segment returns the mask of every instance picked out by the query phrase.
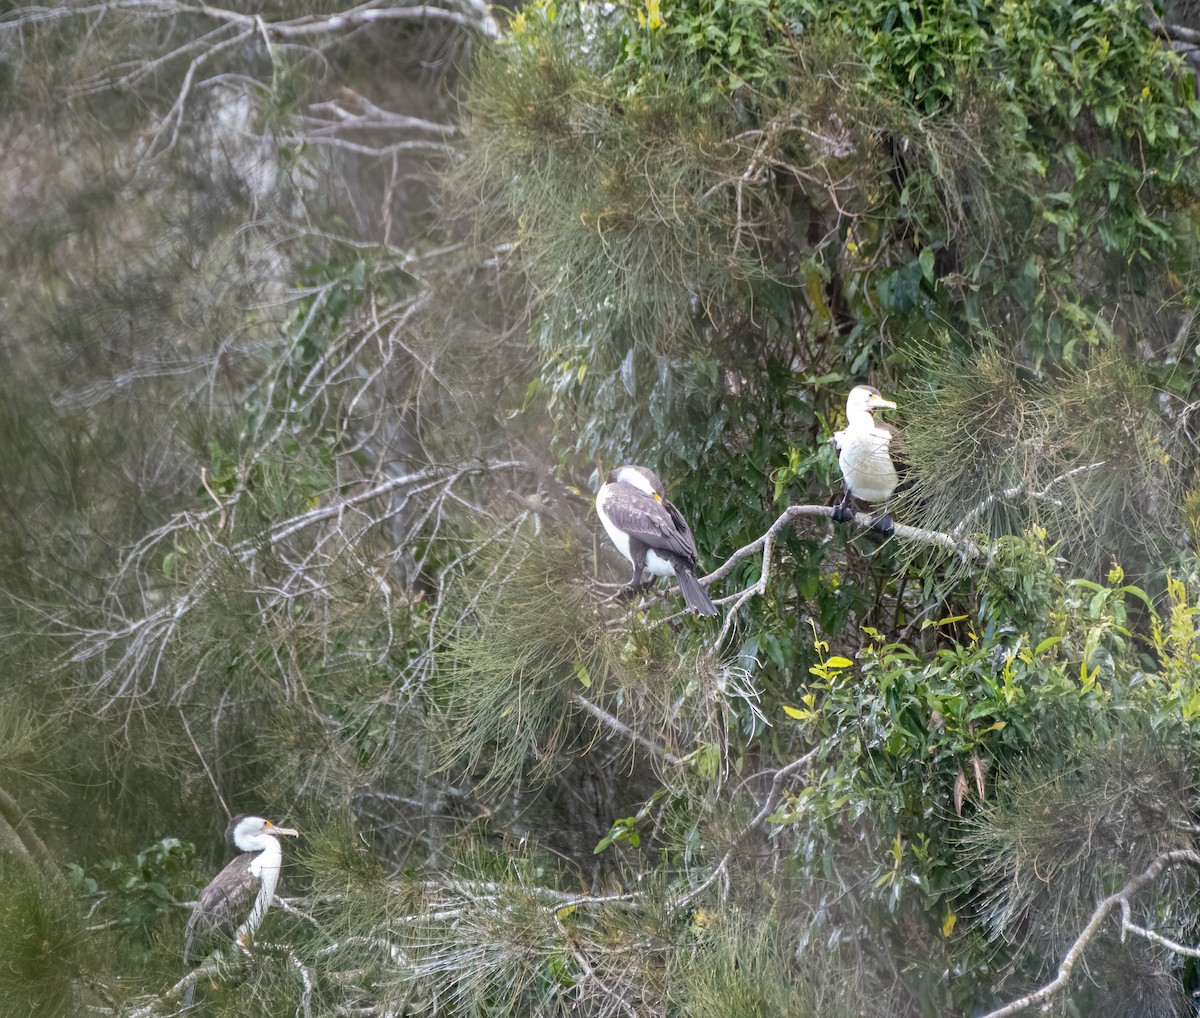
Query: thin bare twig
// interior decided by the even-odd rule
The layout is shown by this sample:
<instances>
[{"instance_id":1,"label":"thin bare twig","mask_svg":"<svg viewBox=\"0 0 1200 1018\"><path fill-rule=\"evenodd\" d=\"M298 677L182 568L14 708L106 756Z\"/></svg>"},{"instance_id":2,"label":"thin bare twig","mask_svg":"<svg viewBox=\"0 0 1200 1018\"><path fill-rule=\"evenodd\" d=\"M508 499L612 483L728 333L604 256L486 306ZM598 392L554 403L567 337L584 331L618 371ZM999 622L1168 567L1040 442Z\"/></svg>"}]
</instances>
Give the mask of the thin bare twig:
<instances>
[{"instance_id":1,"label":"thin bare twig","mask_svg":"<svg viewBox=\"0 0 1200 1018\"><path fill-rule=\"evenodd\" d=\"M779 769L775 772L772 783L762 806L757 814L737 833L725 854L706 879L694 888L677 898L674 904L676 908L685 908L718 879L726 876L729 860L744 838L767 818L775 808L777 799L785 779L812 762L821 747L817 746L801 757Z\"/></svg>"},{"instance_id":2,"label":"thin bare twig","mask_svg":"<svg viewBox=\"0 0 1200 1018\"><path fill-rule=\"evenodd\" d=\"M192 734L185 712L180 708L180 719L187 736L217 797L227 817L232 817L232 812L223 796L213 773L204 755Z\"/></svg>"},{"instance_id":3,"label":"thin bare twig","mask_svg":"<svg viewBox=\"0 0 1200 1018\"><path fill-rule=\"evenodd\" d=\"M1012 499L1028 489L1032 481L1028 479L1001 491L991 494L971 509L954 528L949 536L956 540L961 539L966 530L981 514L998 501ZM1048 498L1051 488L1075 475L1102 467L1106 461L1098 461L1093 463L1073 468L1051 479L1040 491L1032 492L1031 497L1038 500Z\"/></svg>"}]
</instances>

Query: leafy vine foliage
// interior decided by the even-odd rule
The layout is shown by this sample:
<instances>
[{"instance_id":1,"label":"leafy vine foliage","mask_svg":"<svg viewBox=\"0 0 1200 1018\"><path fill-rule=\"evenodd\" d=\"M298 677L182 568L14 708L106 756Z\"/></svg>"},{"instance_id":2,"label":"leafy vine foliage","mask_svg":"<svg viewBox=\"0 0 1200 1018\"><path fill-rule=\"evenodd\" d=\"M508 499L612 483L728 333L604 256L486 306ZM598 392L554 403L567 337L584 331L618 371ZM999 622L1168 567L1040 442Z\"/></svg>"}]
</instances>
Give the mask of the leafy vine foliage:
<instances>
[{"instance_id":1,"label":"leafy vine foliage","mask_svg":"<svg viewBox=\"0 0 1200 1018\"><path fill-rule=\"evenodd\" d=\"M0 418L5 482L0 489L0 1013L170 1015L194 985L197 1013L220 1015L784 1015L1189 1015L1200 953L1200 668L1200 401L1200 9L1132 0L637 0L489 9L479 2L207 5L73 1L0 13ZM623 461L653 466L691 523L721 619L692 618L665 588L631 602L617 595L627 572L598 527L588 486ZM252 943L185 970L180 960L189 904L221 865L226 815L244 810L302 830L285 851L282 891ZM915 484L895 500L896 538L828 518L841 486L833 444L848 389L867 381L896 399Z\"/></svg>"}]
</instances>

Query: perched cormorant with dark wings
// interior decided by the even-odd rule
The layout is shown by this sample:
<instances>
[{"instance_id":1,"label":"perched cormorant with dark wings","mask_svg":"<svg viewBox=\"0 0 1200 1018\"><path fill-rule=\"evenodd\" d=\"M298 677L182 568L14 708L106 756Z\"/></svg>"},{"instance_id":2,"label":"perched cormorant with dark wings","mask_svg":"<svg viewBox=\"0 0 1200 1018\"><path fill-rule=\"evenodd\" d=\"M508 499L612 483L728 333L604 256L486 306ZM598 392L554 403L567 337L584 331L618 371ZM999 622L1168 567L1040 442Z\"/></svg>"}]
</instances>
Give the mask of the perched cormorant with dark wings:
<instances>
[{"instance_id":1,"label":"perched cormorant with dark wings","mask_svg":"<svg viewBox=\"0 0 1200 1018\"><path fill-rule=\"evenodd\" d=\"M298 836L298 830L279 827L260 817L238 814L231 819L226 830L226 841L240 852L209 884L201 893L186 926L184 955L185 963L196 965L214 951L234 941L244 945L249 942L272 902L280 871L282 851L278 835ZM195 988L194 983L187 988L183 1004L191 1004Z\"/></svg>"},{"instance_id":2,"label":"perched cormorant with dark wings","mask_svg":"<svg viewBox=\"0 0 1200 1018\"><path fill-rule=\"evenodd\" d=\"M846 523L854 518L852 499L875 505L884 505L884 512L873 524L873 528L889 535L894 532L894 525L886 509L887 502L901 484L898 467L902 459L902 442L897 431L889 425L876 422L873 416L875 409L896 409L896 403L883 398L878 389L868 385L858 385L849 392L846 405L847 427L833 436L839 455L839 464L845 484L845 496L833 512L833 520Z\"/></svg>"},{"instance_id":3,"label":"perched cormorant with dark wings","mask_svg":"<svg viewBox=\"0 0 1200 1018\"><path fill-rule=\"evenodd\" d=\"M650 581L645 575L676 577L688 608L699 615L716 616L718 610L696 578L697 552L690 528L678 509L664 497L662 482L654 472L640 466L623 466L613 471L597 493L596 504L598 515L612 542L633 567L633 575L629 586L635 591L641 591Z\"/></svg>"}]
</instances>

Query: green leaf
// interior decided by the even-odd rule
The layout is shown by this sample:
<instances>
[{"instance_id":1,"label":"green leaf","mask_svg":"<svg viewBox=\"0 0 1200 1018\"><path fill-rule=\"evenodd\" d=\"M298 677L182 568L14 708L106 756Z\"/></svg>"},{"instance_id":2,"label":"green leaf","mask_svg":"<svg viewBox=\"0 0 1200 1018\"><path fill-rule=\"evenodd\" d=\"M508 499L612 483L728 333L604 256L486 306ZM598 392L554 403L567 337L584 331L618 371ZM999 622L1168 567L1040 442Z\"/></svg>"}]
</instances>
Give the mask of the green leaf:
<instances>
[{"instance_id":1,"label":"green leaf","mask_svg":"<svg viewBox=\"0 0 1200 1018\"><path fill-rule=\"evenodd\" d=\"M1126 585L1119 588L1119 593L1132 595L1138 599L1153 613L1155 609L1154 605L1147 593L1140 587L1132 585Z\"/></svg>"},{"instance_id":2,"label":"green leaf","mask_svg":"<svg viewBox=\"0 0 1200 1018\"><path fill-rule=\"evenodd\" d=\"M919 263L924 279L930 283L934 282L935 251L932 246L926 246L921 251L919 257Z\"/></svg>"},{"instance_id":3,"label":"green leaf","mask_svg":"<svg viewBox=\"0 0 1200 1018\"><path fill-rule=\"evenodd\" d=\"M1034 656L1037 657L1043 656L1044 652L1062 642L1062 636L1052 636L1044 639L1038 644L1034 651Z\"/></svg>"}]
</instances>

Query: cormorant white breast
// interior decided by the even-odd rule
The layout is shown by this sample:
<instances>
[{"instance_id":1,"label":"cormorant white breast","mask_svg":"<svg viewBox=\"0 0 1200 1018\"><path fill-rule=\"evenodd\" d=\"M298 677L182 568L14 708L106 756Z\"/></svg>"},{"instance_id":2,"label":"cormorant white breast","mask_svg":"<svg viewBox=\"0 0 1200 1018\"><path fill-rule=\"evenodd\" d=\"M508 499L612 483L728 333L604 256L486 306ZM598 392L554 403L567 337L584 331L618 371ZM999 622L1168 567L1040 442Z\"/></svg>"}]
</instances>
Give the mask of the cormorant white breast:
<instances>
[{"instance_id":1,"label":"cormorant white breast","mask_svg":"<svg viewBox=\"0 0 1200 1018\"><path fill-rule=\"evenodd\" d=\"M881 409L896 409L896 404L882 396L878 389L868 385L857 385L848 394L846 407L847 427L833 435L839 455L839 464L845 485L845 496L833 512L833 520L846 522L854 518L852 498L871 504L885 506L885 512L873 524L874 528L888 535L894 532L894 525L886 510L886 503L901 484L896 462L901 451L901 441L895 429L874 420L873 411Z\"/></svg>"}]
</instances>

